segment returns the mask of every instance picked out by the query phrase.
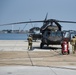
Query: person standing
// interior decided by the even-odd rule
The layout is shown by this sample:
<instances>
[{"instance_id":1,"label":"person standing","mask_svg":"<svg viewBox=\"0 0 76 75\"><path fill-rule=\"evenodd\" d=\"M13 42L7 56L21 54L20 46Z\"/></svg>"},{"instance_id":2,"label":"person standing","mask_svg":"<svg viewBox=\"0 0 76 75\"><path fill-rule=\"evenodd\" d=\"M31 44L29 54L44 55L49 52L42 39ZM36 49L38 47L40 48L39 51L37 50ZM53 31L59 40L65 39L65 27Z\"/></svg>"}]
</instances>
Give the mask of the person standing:
<instances>
[{"instance_id":1,"label":"person standing","mask_svg":"<svg viewBox=\"0 0 76 75\"><path fill-rule=\"evenodd\" d=\"M74 36L73 36L70 43L71 43L72 47L72 51L74 55L75 54L76 48L76 37Z\"/></svg>"},{"instance_id":2,"label":"person standing","mask_svg":"<svg viewBox=\"0 0 76 75\"><path fill-rule=\"evenodd\" d=\"M32 35L29 35L28 39L27 37L28 43L28 49L32 50Z\"/></svg>"},{"instance_id":3,"label":"person standing","mask_svg":"<svg viewBox=\"0 0 76 75\"><path fill-rule=\"evenodd\" d=\"M75 36L75 53L76 51L76 34Z\"/></svg>"}]
</instances>

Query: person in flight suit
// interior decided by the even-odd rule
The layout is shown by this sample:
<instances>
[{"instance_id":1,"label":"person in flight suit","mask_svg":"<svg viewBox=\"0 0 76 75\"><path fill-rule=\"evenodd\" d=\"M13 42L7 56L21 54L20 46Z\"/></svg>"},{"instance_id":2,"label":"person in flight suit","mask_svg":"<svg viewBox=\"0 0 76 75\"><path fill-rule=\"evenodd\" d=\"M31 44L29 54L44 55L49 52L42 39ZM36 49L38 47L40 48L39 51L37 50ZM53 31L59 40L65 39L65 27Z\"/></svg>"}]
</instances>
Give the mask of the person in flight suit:
<instances>
[{"instance_id":1,"label":"person in flight suit","mask_svg":"<svg viewBox=\"0 0 76 75\"><path fill-rule=\"evenodd\" d=\"M28 49L32 50L32 35L29 35L28 39L27 37L28 43Z\"/></svg>"},{"instance_id":2,"label":"person in flight suit","mask_svg":"<svg viewBox=\"0 0 76 75\"><path fill-rule=\"evenodd\" d=\"M75 36L75 53L76 51L76 34Z\"/></svg>"},{"instance_id":3,"label":"person in flight suit","mask_svg":"<svg viewBox=\"0 0 76 75\"><path fill-rule=\"evenodd\" d=\"M76 48L76 36L73 36L71 40L71 42L73 54L75 54Z\"/></svg>"}]
</instances>

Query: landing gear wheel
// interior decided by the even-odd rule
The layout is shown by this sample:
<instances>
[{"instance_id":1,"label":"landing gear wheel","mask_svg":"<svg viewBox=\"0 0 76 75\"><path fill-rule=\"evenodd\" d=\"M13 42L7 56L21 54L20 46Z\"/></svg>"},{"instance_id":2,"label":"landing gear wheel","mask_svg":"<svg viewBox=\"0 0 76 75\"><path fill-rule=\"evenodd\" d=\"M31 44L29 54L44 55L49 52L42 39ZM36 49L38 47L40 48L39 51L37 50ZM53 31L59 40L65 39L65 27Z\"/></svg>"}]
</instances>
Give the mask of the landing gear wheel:
<instances>
[{"instance_id":1,"label":"landing gear wheel","mask_svg":"<svg viewBox=\"0 0 76 75\"><path fill-rule=\"evenodd\" d=\"M40 45L41 50L43 48L44 44L42 42Z\"/></svg>"}]
</instances>

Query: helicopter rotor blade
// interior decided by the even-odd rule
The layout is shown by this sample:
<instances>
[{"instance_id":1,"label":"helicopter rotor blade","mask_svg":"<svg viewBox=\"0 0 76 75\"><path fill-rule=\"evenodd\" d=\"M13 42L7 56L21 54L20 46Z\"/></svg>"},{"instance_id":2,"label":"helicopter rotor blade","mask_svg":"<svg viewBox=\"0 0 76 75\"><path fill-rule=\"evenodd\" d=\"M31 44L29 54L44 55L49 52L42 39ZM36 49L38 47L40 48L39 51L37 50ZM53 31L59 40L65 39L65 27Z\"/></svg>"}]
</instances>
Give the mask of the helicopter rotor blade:
<instances>
[{"instance_id":1,"label":"helicopter rotor blade","mask_svg":"<svg viewBox=\"0 0 76 75\"><path fill-rule=\"evenodd\" d=\"M43 22L45 21L28 21L26 22L18 22L14 23L2 24L0 26L11 25L21 24L30 23L34 23Z\"/></svg>"},{"instance_id":2,"label":"helicopter rotor blade","mask_svg":"<svg viewBox=\"0 0 76 75\"><path fill-rule=\"evenodd\" d=\"M50 20L45 20L37 21L31 21L21 22L11 23L5 24L1 24L0 26L13 25L21 24L30 23L40 23L45 22L43 23L48 22L46 23L51 22L55 22L53 21L64 23L76 23L76 21L63 21L52 19L48 19ZM47 18L47 14L45 18L46 19Z\"/></svg>"},{"instance_id":3,"label":"helicopter rotor blade","mask_svg":"<svg viewBox=\"0 0 76 75\"><path fill-rule=\"evenodd\" d=\"M47 25L46 24L48 13L47 13L44 20L43 25Z\"/></svg>"},{"instance_id":4,"label":"helicopter rotor blade","mask_svg":"<svg viewBox=\"0 0 76 75\"><path fill-rule=\"evenodd\" d=\"M48 12L45 17L45 21L44 19L45 22L47 20Z\"/></svg>"},{"instance_id":5,"label":"helicopter rotor blade","mask_svg":"<svg viewBox=\"0 0 76 75\"><path fill-rule=\"evenodd\" d=\"M61 21L57 20L57 22L68 23L76 23L76 21Z\"/></svg>"}]
</instances>

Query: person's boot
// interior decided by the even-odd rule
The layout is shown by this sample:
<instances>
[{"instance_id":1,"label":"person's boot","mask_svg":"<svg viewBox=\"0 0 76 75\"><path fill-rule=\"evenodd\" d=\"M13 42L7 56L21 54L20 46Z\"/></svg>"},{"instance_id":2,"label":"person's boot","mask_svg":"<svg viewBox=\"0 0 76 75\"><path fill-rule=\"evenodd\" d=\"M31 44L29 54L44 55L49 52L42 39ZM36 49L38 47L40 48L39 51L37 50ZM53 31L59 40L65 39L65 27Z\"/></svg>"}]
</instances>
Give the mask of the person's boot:
<instances>
[{"instance_id":1,"label":"person's boot","mask_svg":"<svg viewBox=\"0 0 76 75\"><path fill-rule=\"evenodd\" d=\"M75 54L75 51L73 51L73 54Z\"/></svg>"}]
</instances>

